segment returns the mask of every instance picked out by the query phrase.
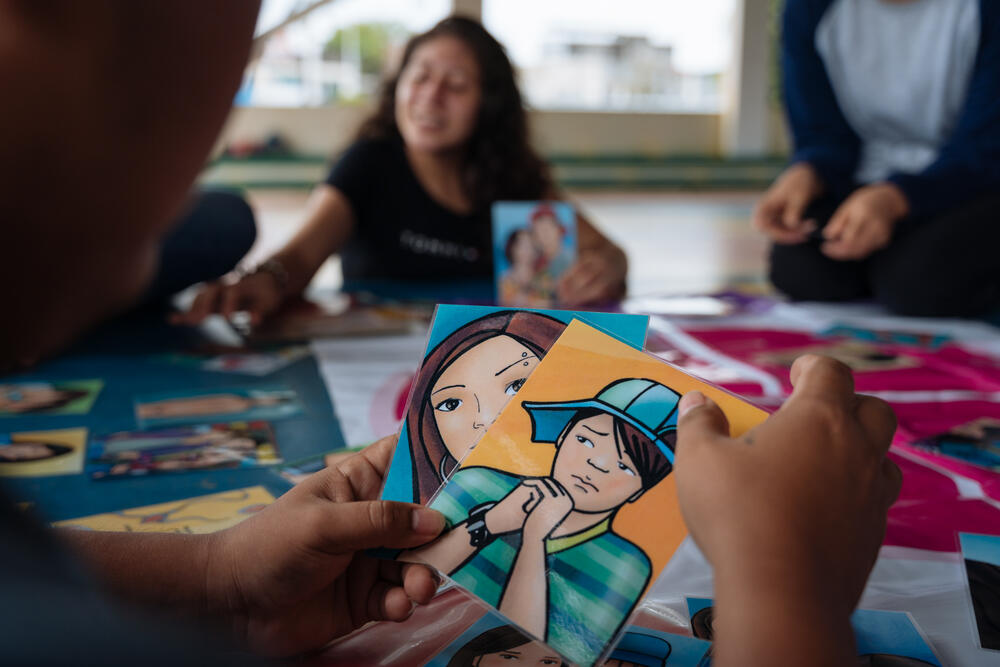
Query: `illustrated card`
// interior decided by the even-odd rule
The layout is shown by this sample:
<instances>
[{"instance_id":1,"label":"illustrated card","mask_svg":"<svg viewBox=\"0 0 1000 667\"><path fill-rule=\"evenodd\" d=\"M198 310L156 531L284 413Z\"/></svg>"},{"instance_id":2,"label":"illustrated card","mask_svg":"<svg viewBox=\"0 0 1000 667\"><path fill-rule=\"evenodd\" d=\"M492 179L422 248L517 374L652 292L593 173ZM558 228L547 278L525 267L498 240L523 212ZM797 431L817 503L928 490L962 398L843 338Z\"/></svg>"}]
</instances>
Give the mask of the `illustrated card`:
<instances>
[{"instance_id":1,"label":"illustrated card","mask_svg":"<svg viewBox=\"0 0 1000 667\"><path fill-rule=\"evenodd\" d=\"M235 351L209 355L192 353L182 353L172 354L161 357L164 361L176 364L195 367L207 371L248 375L262 377L282 369L310 354L309 347L303 345L281 347L268 350L252 351Z\"/></svg>"},{"instance_id":2,"label":"illustrated card","mask_svg":"<svg viewBox=\"0 0 1000 667\"><path fill-rule=\"evenodd\" d=\"M1000 651L1000 536L963 533L959 536L975 619L981 648Z\"/></svg>"},{"instance_id":3,"label":"illustrated card","mask_svg":"<svg viewBox=\"0 0 1000 667\"><path fill-rule=\"evenodd\" d=\"M687 534L678 505L672 472L678 403L683 393L698 389L715 400L728 417L732 432L736 437L766 419L766 413L580 321L572 321L483 438L474 446L429 505L445 514L449 528L435 542L403 554L400 558L426 562L490 605L529 634L546 642L574 663L592 666L609 649L645 592Z\"/></svg>"},{"instance_id":4,"label":"illustrated card","mask_svg":"<svg viewBox=\"0 0 1000 667\"><path fill-rule=\"evenodd\" d=\"M295 392L285 387L236 387L167 392L135 398L136 418L144 429L169 424L233 421L273 421L297 415L304 410Z\"/></svg>"},{"instance_id":5,"label":"illustrated card","mask_svg":"<svg viewBox=\"0 0 1000 667\"><path fill-rule=\"evenodd\" d=\"M556 303L556 289L559 278L575 263L577 248L576 213L572 206L564 202L496 202L492 209L493 246L497 303L507 306L536 307L550 307Z\"/></svg>"},{"instance_id":6,"label":"illustrated card","mask_svg":"<svg viewBox=\"0 0 1000 667\"><path fill-rule=\"evenodd\" d=\"M398 441L382 493L382 499L410 502L426 503L465 454L478 440L533 370L572 319L577 318L604 330L631 346L642 349L645 339L649 316L574 311L511 309L482 306L439 305L432 323L422 363L413 382Z\"/></svg>"},{"instance_id":7,"label":"illustrated card","mask_svg":"<svg viewBox=\"0 0 1000 667\"><path fill-rule=\"evenodd\" d=\"M19 383L0 383L0 417L35 415L77 415L88 414L103 386L103 382L98 379L64 381L35 381Z\"/></svg>"},{"instance_id":8,"label":"illustrated card","mask_svg":"<svg viewBox=\"0 0 1000 667\"><path fill-rule=\"evenodd\" d=\"M561 667L570 667L569 663L553 648L527 635L500 615L493 612L488 612L427 663L425 667L497 667L511 665L545 665Z\"/></svg>"},{"instance_id":9,"label":"illustrated card","mask_svg":"<svg viewBox=\"0 0 1000 667\"><path fill-rule=\"evenodd\" d=\"M210 533L225 529L237 524L261 510L276 499L264 486L256 486L208 495L56 522L54 526L103 531L128 532L169 532L195 534Z\"/></svg>"},{"instance_id":10,"label":"illustrated card","mask_svg":"<svg viewBox=\"0 0 1000 667\"><path fill-rule=\"evenodd\" d=\"M942 666L926 638L909 613L896 611L871 610L857 609L850 617L861 665L891 665L901 667L913 667ZM705 598L686 598L691 622L692 633L697 637L710 641L714 640L713 619L713 600Z\"/></svg>"},{"instance_id":11,"label":"illustrated card","mask_svg":"<svg viewBox=\"0 0 1000 667\"><path fill-rule=\"evenodd\" d=\"M701 639L654 630L637 625L628 625L609 655L603 667L701 667L708 664L710 653L711 643Z\"/></svg>"},{"instance_id":12,"label":"illustrated card","mask_svg":"<svg viewBox=\"0 0 1000 667\"><path fill-rule=\"evenodd\" d=\"M87 437L87 428L74 428L72 429L50 430L13 433L0 433L0 477L38 477L79 473L82 469Z\"/></svg>"},{"instance_id":13,"label":"illustrated card","mask_svg":"<svg viewBox=\"0 0 1000 667\"><path fill-rule=\"evenodd\" d=\"M914 446L929 450L935 453L952 457L967 463L984 467L996 472L1000 472L1000 418L982 417L928 438L915 442Z\"/></svg>"},{"instance_id":14,"label":"illustrated card","mask_svg":"<svg viewBox=\"0 0 1000 667\"><path fill-rule=\"evenodd\" d=\"M824 337L841 337L864 341L877 344L884 344L917 347L929 350L935 350L952 341L952 336L937 333L879 329L872 329L840 324L831 326L817 334Z\"/></svg>"},{"instance_id":15,"label":"illustrated card","mask_svg":"<svg viewBox=\"0 0 1000 667\"><path fill-rule=\"evenodd\" d=\"M271 427L266 421L183 426L143 431L120 432L95 438L88 447L86 471L93 479L98 479L220 469L247 468L274 465L282 462Z\"/></svg>"}]
</instances>

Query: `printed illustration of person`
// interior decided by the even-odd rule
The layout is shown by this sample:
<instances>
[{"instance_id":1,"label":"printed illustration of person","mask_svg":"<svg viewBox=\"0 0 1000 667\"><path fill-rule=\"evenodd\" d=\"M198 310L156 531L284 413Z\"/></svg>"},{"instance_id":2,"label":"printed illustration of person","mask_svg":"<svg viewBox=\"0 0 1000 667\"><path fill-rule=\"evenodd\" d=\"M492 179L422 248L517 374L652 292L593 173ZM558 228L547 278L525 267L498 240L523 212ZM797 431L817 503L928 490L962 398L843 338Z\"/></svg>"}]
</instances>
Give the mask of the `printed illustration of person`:
<instances>
[{"instance_id":1,"label":"printed illustration of person","mask_svg":"<svg viewBox=\"0 0 1000 667\"><path fill-rule=\"evenodd\" d=\"M25 384L0 384L0 413L17 414L26 414L58 410L65 407L74 401L89 395L86 390L59 388L48 383L29 383Z\"/></svg>"},{"instance_id":2,"label":"printed illustration of person","mask_svg":"<svg viewBox=\"0 0 1000 667\"><path fill-rule=\"evenodd\" d=\"M541 638L574 662L589 666L618 632L649 582L651 561L640 548L614 532L612 522L619 509L662 481L672 470L679 393L650 379L626 378L609 384L593 398L558 403L522 402L532 422L531 441L556 445L550 475L531 479L481 465L460 468L430 505L444 514L453 528L431 544L403 555L405 560L419 560L433 565L533 635Z\"/></svg>"},{"instance_id":3,"label":"printed illustration of person","mask_svg":"<svg viewBox=\"0 0 1000 667\"><path fill-rule=\"evenodd\" d=\"M428 354L417 375L407 414L407 434L411 453L414 502L426 503L497 416L565 328L565 323L543 314L525 311L507 310L490 314L462 326L449 335Z\"/></svg>"},{"instance_id":4,"label":"printed illustration of person","mask_svg":"<svg viewBox=\"0 0 1000 667\"><path fill-rule=\"evenodd\" d=\"M542 264L544 269L550 276L557 278L573 264L574 258L572 249L567 247L565 242L566 230L557 217L556 213L552 207L546 204L541 204L531 213L531 231L535 241L542 253Z\"/></svg>"},{"instance_id":5,"label":"printed illustration of person","mask_svg":"<svg viewBox=\"0 0 1000 667\"><path fill-rule=\"evenodd\" d=\"M512 232L507 241L505 248L505 255L509 263L509 267L500 278L499 297L501 303L526 307L544 307L552 304L554 297L554 282L547 272L542 271L544 260L542 252L529 229L523 228Z\"/></svg>"},{"instance_id":6,"label":"printed illustration of person","mask_svg":"<svg viewBox=\"0 0 1000 667\"><path fill-rule=\"evenodd\" d=\"M529 667L569 667L557 653L549 647L528 637L511 625L502 625L482 632L464 645L447 663L447 667L506 667L513 664Z\"/></svg>"},{"instance_id":7,"label":"printed illustration of person","mask_svg":"<svg viewBox=\"0 0 1000 667\"><path fill-rule=\"evenodd\" d=\"M626 631L605 662L602 667L665 667L672 648L671 644L663 638L636 631Z\"/></svg>"},{"instance_id":8,"label":"printed illustration of person","mask_svg":"<svg viewBox=\"0 0 1000 667\"><path fill-rule=\"evenodd\" d=\"M274 407L290 403L291 397L278 392L251 392L247 395L229 393L207 394L196 396L163 399L137 405L137 413L140 419L153 419L192 416L239 414L251 411L257 408Z\"/></svg>"},{"instance_id":9,"label":"printed illustration of person","mask_svg":"<svg viewBox=\"0 0 1000 667\"><path fill-rule=\"evenodd\" d=\"M55 458L72 452L74 448L64 445L34 441L18 441L16 442L4 443L0 442L0 463L15 463L40 461Z\"/></svg>"}]
</instances>

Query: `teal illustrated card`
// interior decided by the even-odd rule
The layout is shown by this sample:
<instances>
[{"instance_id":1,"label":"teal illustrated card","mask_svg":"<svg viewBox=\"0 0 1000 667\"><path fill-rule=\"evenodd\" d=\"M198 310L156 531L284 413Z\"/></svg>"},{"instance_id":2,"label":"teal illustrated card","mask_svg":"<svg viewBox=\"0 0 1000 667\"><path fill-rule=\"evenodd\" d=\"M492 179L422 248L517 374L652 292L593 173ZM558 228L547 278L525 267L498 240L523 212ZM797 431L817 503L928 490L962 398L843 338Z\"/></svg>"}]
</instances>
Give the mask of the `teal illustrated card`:
<instances>
[{"instance_id":1,"label":"teal illustrated card","mask_svg":"<svg viewBox=\"0 0 1000 667\"><path fill-rule=\"evenodd\" d=\"M395 452L382 494L382 499L426 503L465 454L469 451L524 382L571 320L577 319L595 326L634 348L641 349L645 341L648 316L638 315L551 310L511 309L483 306L439 305L432 323L424 359L416 375Z\"/></svg>"}]
</instances>

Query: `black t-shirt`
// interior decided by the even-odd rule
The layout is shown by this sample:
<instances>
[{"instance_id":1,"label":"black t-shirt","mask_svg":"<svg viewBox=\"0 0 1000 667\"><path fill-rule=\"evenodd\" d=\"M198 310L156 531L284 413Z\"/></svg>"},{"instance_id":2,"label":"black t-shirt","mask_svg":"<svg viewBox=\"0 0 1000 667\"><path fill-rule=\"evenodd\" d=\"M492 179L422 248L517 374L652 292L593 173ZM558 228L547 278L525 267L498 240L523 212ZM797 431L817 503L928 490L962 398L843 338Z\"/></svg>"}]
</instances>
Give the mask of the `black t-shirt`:
<instances>
[{"instance_id":1,"label":"black t-shirt","mask_svg":"<svg viewBox=\"0 0 1000 667\"><path fill-rule=\"evenodd\" d=\"M482 211L467 215L457 214L432 199L420 184L408 162L401 139L373 139L358 141L348 148L331 170L325 182L341 191L351 203L356 222L353 234L341 252L344 280L487 278L492 276L492 256L489 211Z\"/></svg>"}]
</instances>

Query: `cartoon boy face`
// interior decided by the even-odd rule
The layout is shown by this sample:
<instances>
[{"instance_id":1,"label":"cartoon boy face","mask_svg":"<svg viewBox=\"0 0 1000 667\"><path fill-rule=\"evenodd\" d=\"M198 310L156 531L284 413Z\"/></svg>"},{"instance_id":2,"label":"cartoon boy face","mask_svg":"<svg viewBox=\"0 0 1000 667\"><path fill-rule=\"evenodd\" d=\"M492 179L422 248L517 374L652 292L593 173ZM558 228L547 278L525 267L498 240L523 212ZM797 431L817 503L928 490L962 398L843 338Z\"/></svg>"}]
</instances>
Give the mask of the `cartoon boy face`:
<instances>
[{"instance_id":1,"label":"cartoon boy face","mask_svg":"<svg viewBox=\"0 0 1000 667\"><path fill-rule=\"evenodd\" d=\"M465 352L444 370L431 389L430 401L441 438L452 457L460 461L496 417L507 402L520 388L539 360L535 354L511 336L501 335L486 340Z\"/></svg>"},{"instance_id":2,"label":"cartoon boy face","mask_svg":"<svg viewBox=\"0 0 1000 667\"><path fill-rule=\"evenodd\" d=\"M643 487L638 468L619 443L615 433L613 416L605 413L580 420L568 430L558 447L552 474L553 478L566 489L573 500L575 512L600 513L615 509L636 498L641 494Z\"/></svg>"}]
</instances>

